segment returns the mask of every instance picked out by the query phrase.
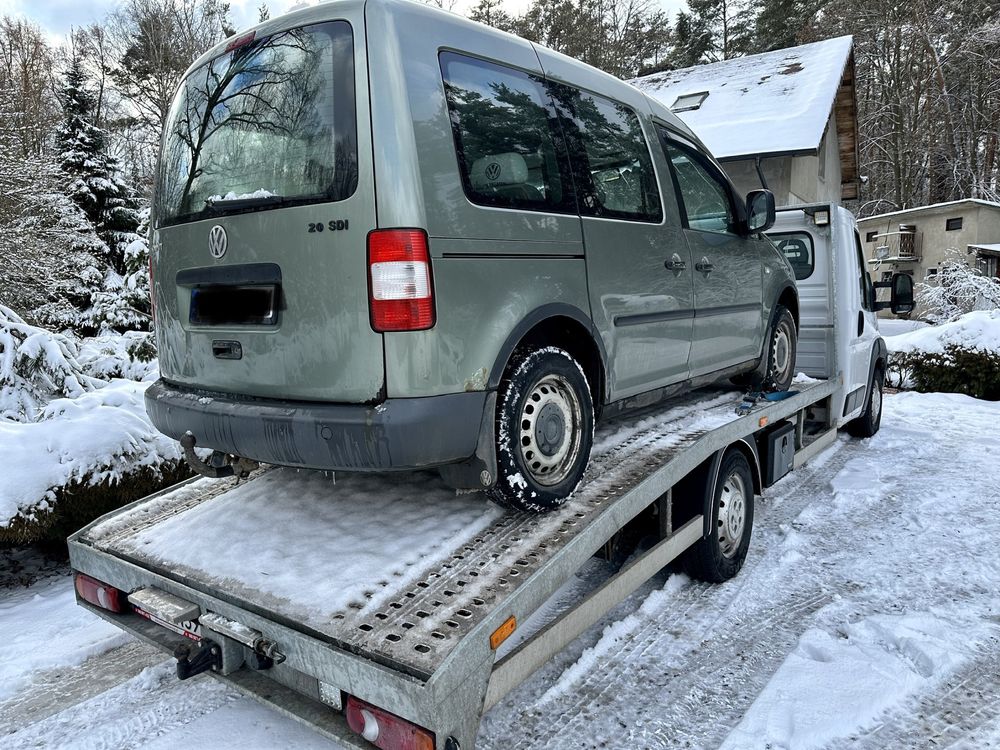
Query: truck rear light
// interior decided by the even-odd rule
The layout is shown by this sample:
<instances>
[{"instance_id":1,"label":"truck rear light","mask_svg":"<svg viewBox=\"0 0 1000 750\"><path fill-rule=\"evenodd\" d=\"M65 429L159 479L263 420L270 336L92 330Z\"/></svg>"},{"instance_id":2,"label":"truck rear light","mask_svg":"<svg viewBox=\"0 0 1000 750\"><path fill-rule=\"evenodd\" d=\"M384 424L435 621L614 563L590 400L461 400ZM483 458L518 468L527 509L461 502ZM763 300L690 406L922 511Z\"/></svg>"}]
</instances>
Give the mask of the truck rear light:
<instances>
[{"instance_id":1,"label":"truck rear light","mask_svg":"<svg viewBox=\"0 0 1000 750\"><path fill-rule=\"evenodd\" d=\"M382 750L434 750L434 734L395 715L387 712L352 696L348 696L346 711L348 724L352 730Z\"/></svg>"},{"instance_id":2,"label":"truck rear light","mask_svg":"<svg viewBox=\"0 0 1000 750\"><path fill-rule=\"evenodd\" d=\"M91 604L109 611L120 613L128 610L126 593L82 573L75 573L75 586L78 596Z\"/></svg>"},{"instance_id":3,"label":"truck rear light","mask_svg":"<svg viewBox=\"0 0 1000 750\"><path fill-rule=\"evenodd\" d=\"M369 292L372 329L379 332L424 330L433 327L435 320L431 271L427 233L418 229L373 230L368 236Z\"/></svg>"}]
</instances>

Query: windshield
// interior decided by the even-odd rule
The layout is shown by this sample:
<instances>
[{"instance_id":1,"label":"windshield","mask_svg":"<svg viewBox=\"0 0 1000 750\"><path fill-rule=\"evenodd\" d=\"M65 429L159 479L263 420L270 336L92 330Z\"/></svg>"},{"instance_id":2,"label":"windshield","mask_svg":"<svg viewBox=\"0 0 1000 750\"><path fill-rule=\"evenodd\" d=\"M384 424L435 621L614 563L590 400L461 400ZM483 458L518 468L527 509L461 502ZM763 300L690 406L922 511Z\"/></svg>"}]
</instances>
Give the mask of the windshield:
<instances>
[{"instance_id":1,"label":"windshield","mask_svg":"<svg viewBox=\"0 0 1000 750\"><path fill-rule=\"evenodd\" d=\"M358 177L352 27L343 20L280 32L242 45L193 71L182 83L169 114L160 163L156 207L158 225L198 219L219 213L298 203L342 200L354 193Z\"/></svg>"}]
</instances>

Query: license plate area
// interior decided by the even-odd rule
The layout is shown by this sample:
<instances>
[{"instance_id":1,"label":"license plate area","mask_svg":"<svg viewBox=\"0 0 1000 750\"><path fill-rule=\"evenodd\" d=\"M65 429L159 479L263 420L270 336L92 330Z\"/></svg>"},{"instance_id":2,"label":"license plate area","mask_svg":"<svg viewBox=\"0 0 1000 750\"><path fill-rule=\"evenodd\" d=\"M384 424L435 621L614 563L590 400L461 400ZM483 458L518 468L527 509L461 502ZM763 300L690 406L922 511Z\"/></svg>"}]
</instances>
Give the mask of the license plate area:
<instances>
[{"instance_id":1,"label":"license plate area","mask_svg":"<svg viewBox=\"0 0 1000 750\"><path fill-rule=\"evenodd\" d=\"M217 285L201 286L191 289L191 295L189 320L192 325L207 326L242 325L271 326L276 325L278 316L278 301L280 297L280 286L273 284L264 285Z\"/></svg>"},{"instance_id":2,"label":"license plate area","mask_svg":"<svg viewBox=\"0 0 1000 750\"><path fill-rule=\"evenodd\" d=\"M154 623L195 641L200 641L202 636L202 628L198 620L200 609L196 604L187 601L154 587L144 587L129 594L128 600L136 614Z\"/></svg>"}]
</instances>

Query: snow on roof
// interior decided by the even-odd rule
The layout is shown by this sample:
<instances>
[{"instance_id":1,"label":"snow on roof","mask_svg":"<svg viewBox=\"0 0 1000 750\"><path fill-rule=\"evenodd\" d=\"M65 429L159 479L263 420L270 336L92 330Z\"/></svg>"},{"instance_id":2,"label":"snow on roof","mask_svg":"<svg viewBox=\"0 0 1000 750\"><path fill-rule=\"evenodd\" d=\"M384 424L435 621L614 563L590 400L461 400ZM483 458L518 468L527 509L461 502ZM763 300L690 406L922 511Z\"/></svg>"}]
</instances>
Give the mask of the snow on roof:
<instances>
[{"instance_id":1,"label":"snow on roof","mask_svg":"<svg viewBox=\"0 0 1000 750\"><path fill-rule=\"evenodd\" d=\"M875 220L883 219L895 216L917 212L927 212L958 205L970 203L993 208L1000 208L1000 202L991 201L980 199L968 199L962 199L923 206L919 206L857 219L859 223Z\"/></svg>"},{"instance_id":2,"label":"snow on roof","mask_svg":"<svg viewBox=\"0 0 1000 750\"><path fill-rule=\"evenodd\" d=\"M980 243L978 244L970 244L968 248L972 249L994 253L1000 253L1000 243L988 243L986 244Z\"/></svg>"},{"instance_id":3,"label":"snow on roof","mask_svg":"<svg viewBox=\"0 0 1000 750\"><path fill-rule=\"evenodd\" d=\"M681 105L676 114L690 126L718 160L746 156L817 150L826 128L852 47L852 36L844 36L796 47L641 77L630 82L668 107L672 107L677 99L707 91L708 95L698 108L685 110Z\"/></svg>"}]
</instances>

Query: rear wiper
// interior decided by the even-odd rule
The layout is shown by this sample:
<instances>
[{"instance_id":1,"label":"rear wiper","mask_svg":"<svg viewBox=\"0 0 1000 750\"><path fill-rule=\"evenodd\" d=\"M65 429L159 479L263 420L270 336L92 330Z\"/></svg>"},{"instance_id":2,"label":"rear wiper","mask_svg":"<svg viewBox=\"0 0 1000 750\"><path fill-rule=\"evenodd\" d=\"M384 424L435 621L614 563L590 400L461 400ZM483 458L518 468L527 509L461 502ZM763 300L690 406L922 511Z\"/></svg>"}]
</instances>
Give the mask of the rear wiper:
<instances>
[{"instance_id":1,"label":"rear wiper","mask_svg":"<svg viewBox=\"0 0 1000 750\"><path fill-rule=\"evenodd\" d=\"M227 199L223 198L215 199L209 198L204 201L206 208L210 210L223 210L240 209L274 205L279 205L285 202L284 196L276 195L268 195L266 196L259 196L240 198Z\"/></svg>"}]
</instances>

